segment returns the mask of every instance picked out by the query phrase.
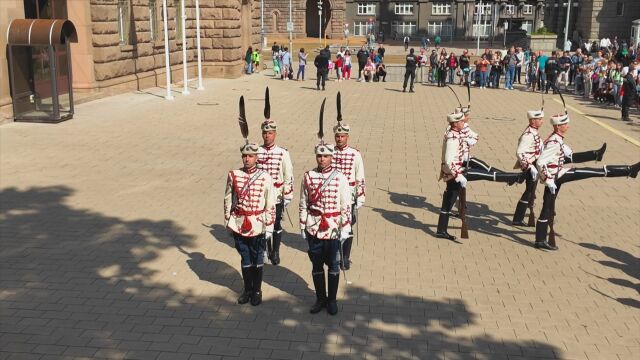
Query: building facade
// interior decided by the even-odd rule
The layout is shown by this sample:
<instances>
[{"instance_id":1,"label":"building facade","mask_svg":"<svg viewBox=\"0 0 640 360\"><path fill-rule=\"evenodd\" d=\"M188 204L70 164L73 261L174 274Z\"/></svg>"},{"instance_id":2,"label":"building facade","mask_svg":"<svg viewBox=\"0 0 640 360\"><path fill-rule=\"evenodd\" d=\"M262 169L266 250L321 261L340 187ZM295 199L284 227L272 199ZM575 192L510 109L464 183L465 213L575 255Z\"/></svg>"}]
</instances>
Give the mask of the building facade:
<instances>
[{"instance_id":1,"label":"building facade","mask_svg":"<svg viewBox=\"0 0 640 360\"><path fill-rule=\"evenodd\" d=\"M386 39L408 35L421 37L425 35L432 38L437 35L446 40L462 40L474 38L478 33L483 39L502 36L506 21L508 30L522 29L528 32L534 31L542 25L544 0L424 0L402 1L376 0L292 0L292 8L293 36L317 37L319 30L318 2L322 2L323 14L322 25L323 33L332 38L340 38L346 36L364 36L372 32L378 37L382 32ZM265 0L265 33L269 36L286 37L289 18L289 0ZM480 11L479 22L477 15Z\"/></svg>"},{"instance_id":2,"label":"building facade","mask_svg":"<svg viewBox=\"0 0 640 360\"><path fill-rule=\"evenodd\" d=\"M353 0L347 0L347 19L352 35L365 35L372 31L378 38L381 33L387 38L420 37L425 36L433 40L434 36L440 36L444 40L465 40L474 38L478 35L484 39L499 37L504 33L505 23L508 30L522 29L529 33L540 27L543 15L542 0L427 0L405 1L369 0L365 1Z\"/></svg>"},{"instance_id":3,"label":"building facade","mask_svg":"<svg viewBox=\"0 0 640 360\"><path fill-rule=\"evenodd\" d=\"M165 82L165 60L162 0L1 0L0 5L0 31L5 34L12 20L24 18L67 19L73 22L77 31L78 43L70 45L73 74L73 87L76 91L121 91L125 89L138 89L161 85ZM256 0L200 0L201 54L204 75L214 77L237 77L241 75L244 65L244 54L247 48L260 43L260 2ZM197 74L196 56L196 0L166 0L171 71L173 84L182 80L182 48L186 45L189 77L193 78ZM0 59L0 120L11 118L11 99L6 53L2 52ZM182 4L185 8L185 28L186 42L182 42ZM6 48L7 37L1 36L0 47Z\"/></svg>"},{"instance_id":4,"label":"building facade","mask_svg":"<svg viewBox=\"0 0 640 360\"><path fill-rule=\"evenodd\" d=\"M640 18L640 0L571 0L571 9L569 13L569 24L568 37L576 43L596 40L606 37L613 39L615 35L622 39L629 39L631 35L632 22ZM546 14L545 25L548 29L557 34L563 40L567 18L567 4L570 0L546 0L544 5Z\"/></svg>"}]
</instances>

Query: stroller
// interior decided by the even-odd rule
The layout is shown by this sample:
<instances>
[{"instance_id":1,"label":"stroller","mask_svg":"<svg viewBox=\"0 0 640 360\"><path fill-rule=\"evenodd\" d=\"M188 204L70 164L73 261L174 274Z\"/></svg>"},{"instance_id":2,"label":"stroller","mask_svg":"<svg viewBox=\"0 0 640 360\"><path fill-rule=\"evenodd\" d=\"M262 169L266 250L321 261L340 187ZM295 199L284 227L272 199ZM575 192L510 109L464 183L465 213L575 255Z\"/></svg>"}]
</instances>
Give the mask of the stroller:
<instances>
[{"instance_id":1,"label":"stroller","mask_svg":"<svg viewBox=\"0 0 640 360\"><path fill-rule=\"evenodd\" d=\"M605 86L597 88L594 93L594 98L598 103L611 105L615 104L615 100L610 84L605 84Z\"/></svg>"}]
</instances>

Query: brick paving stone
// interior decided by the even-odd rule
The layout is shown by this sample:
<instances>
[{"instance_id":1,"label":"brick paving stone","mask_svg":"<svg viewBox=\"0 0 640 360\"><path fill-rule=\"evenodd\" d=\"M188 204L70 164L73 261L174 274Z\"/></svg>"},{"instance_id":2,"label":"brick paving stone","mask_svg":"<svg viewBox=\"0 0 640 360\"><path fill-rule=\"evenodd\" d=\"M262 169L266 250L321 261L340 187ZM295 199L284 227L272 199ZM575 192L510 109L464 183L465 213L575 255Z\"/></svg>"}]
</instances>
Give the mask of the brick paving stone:
<instances>
[{"instance_id":1,"label":"brick paving stone","mask_svg":"<svg viewBox=\"0 0 640 360\"><path fill-rule=\"evenodd\" d=\"M483 181L468 184L469 239L457 244L433 238L444 184L436 182L446 115L457 103L448 89L419 85L415 94L397 93L398 83L371 84L330 82L325 93L307 89L312 83L275 81L266 73L238 79L205 80L206 89L166 102L161 88L106 98L76 106L75 119L55 125L16 123L0 126L0 217L0 314L0 358L89 357L98 359L149 358L237 359L252 358L295 359L513 359L517 358L626 359L638 354L640 327L637 262L640 257L636 236L640 231L640 180L597 178L565 185L558 200L556 229L561 250L553 253L533 249L533 229L510 226L513 208L523 189ZM295 223L301 174L312 166L319 104L327 96L326 129L330 141L336 90L342 91L344 119L352 126L351 144L363 152L367 178L367 202L359 211L358 234L347 282L342 278L338 296L341 312L337 317L307 314L314 297L306 245L285 218L280 267L265 266L262 307L238 306L235 301L242 288L238 254L221 224L222 193L227 171L241 165L237 149L241 142L236 125L238 96L245 95L252 140L258 141L265 84L271 86L272 116L280 125L278 142L292 152L296 190L290 213ZM526 126L525 110L539 108L540 96L520 91L472 90L472 126L482 137L471 153L500 169L511 170L517 137ZM571 109L572 123L566 140L576 152L608 143L604 162L578 165L591 167L640 161L639 148ZM638 113L631 125L618 121L619 113L567 95L568 105L638 141ZM545 107L548 115L563 110L556 97L548 96ZM459 234L460 220L451 219L451 232ZM463 100L466 90L453 86ZM543 137L552 131L545 121ZM542 202L539 190L536 215Z\"/></svg>"}]
</instances>

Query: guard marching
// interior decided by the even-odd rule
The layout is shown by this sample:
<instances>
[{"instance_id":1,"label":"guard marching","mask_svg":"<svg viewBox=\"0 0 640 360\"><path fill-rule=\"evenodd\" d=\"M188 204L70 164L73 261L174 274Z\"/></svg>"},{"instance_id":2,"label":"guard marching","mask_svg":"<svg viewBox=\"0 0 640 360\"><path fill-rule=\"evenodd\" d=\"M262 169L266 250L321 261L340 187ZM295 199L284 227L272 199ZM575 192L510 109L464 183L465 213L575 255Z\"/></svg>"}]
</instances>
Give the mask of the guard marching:
<instances>
[{"instance_id":1,"label":"guard marching","mask_svg":"<svg viewBox=\"0 0 640 360\"><path fill-rule=\"evenodd\" d=\"M317 313L326 307L329 314L334 315L338 313L337 295L340 273L340 243L348 238L351 232L351 210L352 202L350 190L346 176L332 166L332 161L335 151L334 146L324 142L323 117L325 100L322 104L320 115L320 123L318 135L320 142L315 148L317 167L308 171L303 175L299 208L300 212L300 225L302 237L307 240L309 247L308 254L312 264L312 274L316 295L316 303L310 308L310 313ZM325 282L324 264L328 267L327 286Z\"/></svg>"},{"instance_id":2,"label":"guard marching","mask_svg":"<svg viewBox=\"0 0 640 360\"><path fill-rule=\"evenodd\" d=\"M243 167L229 172L225 189L224 204L225 227L233 235L236 248L241 257L242 274L244 285L243 293L237 300L239 304L244 304L250 301L253 306L261 305L262 299L261 285L263 276L265 242L272 238L275 218L275 210L276 194L274 190L272 180L268 173L258 168L257 163L258 145L249 142L248 138L249 132L245 113L244 98L241 96L239 123L245 143L240 149L242 155Z\"/></svg>"},{"instance_id":3,"label":"guard marching","mask_svg":"<svg viewBox=\"0 0 640 360\"><path fill-rule=\"evenodd\" d=\"M276 145L277 127L276 122L270 119L270 111L269 88L267 87L265 94L264 122L261 125L263 144L259 149L258 156L258 164L261 170L265 171L272 177L276 197L274 231L272 241L267 243L267 251L268 257L273 265L278 265L280 262L279 250L282 236L282 223L283 213L288 204L292 201L294 186L293 168L289 153L286 149Z\"/></svg>"},{"instance_id":4,"label":"guard marching","mask_svg":"<svg viewBox=\"0 0 640 360\"><path fill-rule=\"evenodd\" d=\"M342 270L349 270L351 265L350 258L354 235L352 227L356 225L358 210L365 204L365 174L363 160L360 151L348 145L350 130L350 126L343 122L341 111L341 95L338 91L337 98L337 125L333 128L336 145L332 159L332 166L345 175L348 181L350 196L352 202L351 211L352 216L351 221L352 230L343 245L343 257L340 265Z\"/></svg>"},{"instance_id":5,"label":"guard marching","mask_svg":"<svg viewBox=\"0 0 640 360\"><path fill-rule=\"evenodd\" d=\"M440 177L448 184L443 194L443 201L440 211L436 235L438 237L455 241L456 237L448 233L448 223L451 210L456 200L461 189L466 186L467 181L488 180L488 181L505 182L511 185L515 183L524 181L524 175L521 173L511 173L499 172L480 161L476 163L485 165L472 165L469 155L469 145L467 136L464 132L465 122L465 115L461 112L456 112L448 115L447 119L450 126L443 139L441 172Z\"/></svg>"},{"instance_id":6,"label":"guard marching","mask_svg":"<svg viewBox=\"0 0 640 360\"><path fill-rule=\"evenodd\" d=\"M633 165L607 165L600 168L564 168L565 158L569 157L576 163L576 156L564 142L564 137L569 128L570 119L565 109L565 114L557 115L550 118L554 130L551 136L545 141L543 150L537 161L537 168L540 178L540 182L545 185L542 210L536 224L536 230L535 247L551 250L559 249L552 241L547 241L548 229L552 227L555 214L555 200L562 184L594 177L627 177L636 178L640 169L640 162Z\"/></svg>"},{"instance_id":7,"label":"guard marching","mask_svg":"<svg viewBox=\"0 0 640 360\"><path fill-rule=\"evenodd\" d=\"M538 171L536 167L537 160L541 155L543 147L543 143L539 135L539 128L543 125L544 112L542 109L529 111L527 113L529 124L519 139L516 154L517 159L513 169L519 169L527 173L525 190L517 204L513 219L513 225L522 226L534 226L533 211L533 205L538 177ZM564 163L580 163L590 161L601 161L606 150L606 142L600 149L576 153L571 150L568 146L564 145ZM531 219L528 224L524 224L524 219L527 208L530 208L530 215Z\"/></svg>"}]
</instances>

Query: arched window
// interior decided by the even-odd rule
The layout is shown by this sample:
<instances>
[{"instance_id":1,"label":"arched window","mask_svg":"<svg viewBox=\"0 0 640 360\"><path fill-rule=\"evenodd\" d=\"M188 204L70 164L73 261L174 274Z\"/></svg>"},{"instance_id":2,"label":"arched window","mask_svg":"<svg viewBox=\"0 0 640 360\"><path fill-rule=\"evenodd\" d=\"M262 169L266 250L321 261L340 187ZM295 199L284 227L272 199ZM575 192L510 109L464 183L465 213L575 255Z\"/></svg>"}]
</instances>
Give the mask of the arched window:
<instances>
[{"instance_id":1,"label":"arched window","mask_svg":"<svg viewBox=\"0 0 640 360\"><path fill-rule=\"evenodd\" d=\"M275 33L279 32L278 25L279 18L280 16L280 12L277 10L276 10L272 12L272 24L271 29L272 27L272 32Z\"/></svg>"}]
</instances>

